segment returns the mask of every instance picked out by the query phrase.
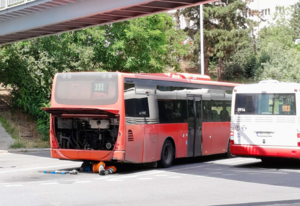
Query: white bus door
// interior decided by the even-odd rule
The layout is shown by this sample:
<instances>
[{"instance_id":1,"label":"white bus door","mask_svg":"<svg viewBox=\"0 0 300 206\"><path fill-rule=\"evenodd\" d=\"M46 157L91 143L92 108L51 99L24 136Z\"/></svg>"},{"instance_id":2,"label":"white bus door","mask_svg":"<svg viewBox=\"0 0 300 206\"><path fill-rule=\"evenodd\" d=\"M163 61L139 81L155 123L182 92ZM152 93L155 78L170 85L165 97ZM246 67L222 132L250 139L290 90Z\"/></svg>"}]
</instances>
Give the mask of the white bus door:
<instances>
[{"instance_id":1,"label":"white bus door","mask_svg":"<svg viewBox=\"0 0 300 206\"><path fill-rule=\"evenodd\" d=\"M202 103L202 97L198 95L187 95L187 99L188 119L188 157L193 157L202 155Z\"/></svg>"}]
</instances>

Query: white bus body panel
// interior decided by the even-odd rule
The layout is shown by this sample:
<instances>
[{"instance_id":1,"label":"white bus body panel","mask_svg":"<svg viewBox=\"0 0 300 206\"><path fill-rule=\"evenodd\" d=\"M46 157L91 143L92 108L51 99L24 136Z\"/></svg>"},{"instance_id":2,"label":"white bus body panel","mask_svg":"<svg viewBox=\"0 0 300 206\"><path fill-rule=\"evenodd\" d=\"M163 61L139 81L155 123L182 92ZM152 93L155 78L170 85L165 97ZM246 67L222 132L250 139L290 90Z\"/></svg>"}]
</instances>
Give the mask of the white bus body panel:
<instances>
[{"instance_id":1,"label":"white bus body panel","mask_svg":"<svg viewBox=\"0 0 300 206\"><path fill-rule=\"evenodd\" d=\"M299 113L300 107L298 107L297 103L300 102L299 96L300 84L292 83L265 83L263 84L242 85L235 87L232 102L231 127L234 131L234 135L230 140L234 140L234 144L241 145L269 146L298 147L298 142L297 133L300 132L300 118ZM252 94L256 93L260 94L265 93L278 93L283 94L287 93L290 94L295 93L296 109L296 115L259 115L235 114L235 110L236 94L240 93L247 94L247 93Z\"/></svg>"}]
</instances>

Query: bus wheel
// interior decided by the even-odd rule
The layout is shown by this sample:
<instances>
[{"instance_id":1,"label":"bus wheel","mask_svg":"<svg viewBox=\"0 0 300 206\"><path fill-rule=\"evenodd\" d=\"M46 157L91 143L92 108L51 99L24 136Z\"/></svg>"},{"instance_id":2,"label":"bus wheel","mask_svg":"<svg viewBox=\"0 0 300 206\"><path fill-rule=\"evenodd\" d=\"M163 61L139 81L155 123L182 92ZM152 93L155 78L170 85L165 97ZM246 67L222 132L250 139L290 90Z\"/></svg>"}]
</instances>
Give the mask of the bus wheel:
<instances>
[{"instance_id":1,"label":"bus wheel","mask_svg":"<svg viewBox=\"0 0 300 206\"><path fill-rule=\"evenodd\" d=\"M170 140L167 139L164 143L163 148L162 146L161 159L159 162L159 166L165 168L169 167L171 166L174 159L174 148Z\"/></svg>"},{"instance_id":2,"label":"bus wheel","mask_svg":"<svg viewBox=\"0 0 300 206\"><path fill-rule=\"evenodd\" d=\"M260 158L263 164L267 165L271 165L275 164L274 158L266 157L262 157Z\"/></svg>"},{"instance_id":3,"label":"bus wheel","mask_svg":"<svg viewBox=\"0 0 300 206\"><path fill-rule=\"evenodd\" d=\"M226 151L225 156L228 158L232 158L236 156L232 155L230 148L230 140L229 139L228 144L227 153Z\"/></svg>"}]
</instances>

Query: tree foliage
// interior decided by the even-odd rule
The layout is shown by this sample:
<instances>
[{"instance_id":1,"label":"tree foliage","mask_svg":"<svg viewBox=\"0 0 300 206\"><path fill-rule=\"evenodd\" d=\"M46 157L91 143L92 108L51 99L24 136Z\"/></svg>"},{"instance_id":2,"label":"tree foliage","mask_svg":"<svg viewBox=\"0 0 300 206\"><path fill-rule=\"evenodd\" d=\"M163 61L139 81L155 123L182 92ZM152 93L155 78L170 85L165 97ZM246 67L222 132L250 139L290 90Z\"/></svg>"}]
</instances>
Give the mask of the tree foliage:
<instances>
[{"instance_id":1,"label":"tree foliage","mask_svg":"<svg viewBox=\"0 0 300 206\"><path fill-rule=\"evenodd\" d=\"M245 1L237 0L223 0L204 5L204 39L205 61L205 73L208 74L208 62L209 58L214 56L217 57L219 67L218 78L220 81L223 66L224 64L224 60L228 60L233 55L242 48L247 47L251 41L249 34L253 27L253 22L246 17L249 10ZM187 30L191 37L200 36L195 34L199 31L199 7L191 7L182 10L181 13L195 22L194 26ZM195 38L197 44L198 38ZM198 55L196 51L194 55Z\"/></svg>"},{"instance_id":2,"label":"tree foliage","mask_svg":"<svg viewBox=\"0 0 300 206\"><path fill-rule=\"evenodd\" d=\"M294 43L295 41L295 29L293 25L294 17L296 17L292 15L292 19L290 21L289 14L290 10L286 9L283 12L275 14L276 22L265 28L260 31L258 41L258 58L265 58L265 61L260 64L256 74L257 80L266 79L276 79L280 81L296 82L300 82L300 76L299 72L300 68L300 51ZM293 10L294 14L299 12L300 7L293 7L299 10Z\"/></svg>"},{"instance_id":3,"label":"tree foliage","mask_svg":"<svg viewBox=\"0 0 300 206\"><path fill-rule=\"evenodd\" d=\"M14 106L19 107L28 112L39 120L39 128L46 134L48 133L47 122L49 118L40 108L40 107L49 105L52 81L54 74L60 72L102 71L141 72L161 72L167 67L173 67L179 70L179 64L177 60L187 52L187 48L179 43L186 35L180 31L175 30L173 19L166 13L154 15L122 22L52 36L39 38L7 45L0 47L0 81L5 85L10 85L13 89L12 93L13 95L12 102Z\"/></svg>"},{"instance_id":4,"label":"tree foliage","mask_svg":"<svg viewBox=\"0 0 300 206\"><path fill-rule=\"evenodd\" d=\"M292 16L291 21L291 27L293 30L293 34L295 39L300 39L300 1L294 5L293 8Z\"/></svg>"}]
</instances>

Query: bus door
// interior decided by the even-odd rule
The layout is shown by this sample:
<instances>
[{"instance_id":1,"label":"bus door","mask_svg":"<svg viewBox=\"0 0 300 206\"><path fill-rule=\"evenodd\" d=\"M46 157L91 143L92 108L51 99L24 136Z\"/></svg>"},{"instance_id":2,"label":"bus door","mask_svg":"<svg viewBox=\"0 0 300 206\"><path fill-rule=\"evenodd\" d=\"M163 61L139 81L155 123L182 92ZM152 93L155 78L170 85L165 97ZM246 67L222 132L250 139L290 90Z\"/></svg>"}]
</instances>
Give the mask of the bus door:
<instances>
[{"instance_id":1,"label":"bus door","mask_svg":"<svg viewBox=\"0 0 300 206\"><path fill-rule=\"evenodd\" d=\"M200 95L187 95L187 99L188 119L188 152L187 156L189 157L193 157L202 155L202 118L203 120L202 113L202 96Z\"/></svg>"}]
</instances>

